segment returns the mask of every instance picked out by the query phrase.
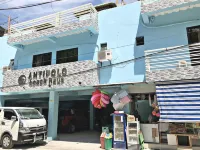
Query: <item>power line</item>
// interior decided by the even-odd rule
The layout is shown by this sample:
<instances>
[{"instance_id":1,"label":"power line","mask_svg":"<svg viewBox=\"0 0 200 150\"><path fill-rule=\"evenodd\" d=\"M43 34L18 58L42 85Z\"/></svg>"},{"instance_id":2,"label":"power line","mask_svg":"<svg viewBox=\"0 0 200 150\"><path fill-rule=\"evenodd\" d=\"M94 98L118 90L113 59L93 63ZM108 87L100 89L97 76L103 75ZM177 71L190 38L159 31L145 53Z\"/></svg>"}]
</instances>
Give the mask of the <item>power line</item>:
<instances>
[{"instance_id":1,"label":"power line","mask_svg":"<svg viewBox=\"0 0 200 150\"><path fill-rule=\"evenodd\" d=\"M2 15L7 18L9 17L9 16L3 13L0 13ZM18 21L14 20L17 18L19 17L17 17L14 19L15 18L10 18L16 23L18 23Z\"/></svg>"},{"instance_id":2,"label":"power line","mask_svg":"<svg viewBox=\"0 0 200 150\"><path fill-rule=\"evenodd\" d=\"M185 45L169 49L166 49L161 51L146 55L147 56L142 56L128 60L121 62L119 62L117 63L104 66L101 66L96 68L88 69L84 71L77 72L75 73L69 74L66 76L76 75L78 74L87 72L96 70L105 68L110 67L116 66L118 65L131 63L133 61L139 60L144 58L147 57L159 54L164 52L178 49L183 48L188 46L192 46L188 44L186 45ZM20 85L12 85L8 86L0 87L0 89L13 87L18 86ZM26 84L28 84L27 82Z\"/></svg>"},{"instance_id":3,"label":"power line","mask_svg":"<svg viewBox=\"0 0 200 150\"><path fill-rule=\"evenodd\" d=\"M54 1L49 1L40 3L30 4L21 6L6 8L1 8L0 10L9 10L20 9L33 7L47 4L55 2L61 1L63 0L52 0Z\"/></svg>"},{"instance_id":4,"label":"power line","mask_svg":"<svg viewBox=\"0 0 200 150\"><path fill-rule=\"evenodd\" d=\"M7 22L1 23L0 26L8 24L8 20ZM14 17L16 18L13 18L9 21L13 21L19 17Z\"/></svg>"},{"instance_id":5,"label":"power line","mask_svg":"<svg viewBox=\"0 0 200 150\"><path fill-rule=\"evenodd\" d=\"M51 1L51 8L54 13L56 13L55 9L54 11L52 0Z\"/></svg>"},{"instance_id":6,"label":"power line","mask_svg":"<svg viewBox=\"0 0 200 150\"><path fill-rule=\"evenodd\" d=\"M1 1L0 2L3 2L1 3L0 4L1 5L2 5L10 2L14 0L5 0L3 1L5 2Z\"/></svg>"}]
</instances>

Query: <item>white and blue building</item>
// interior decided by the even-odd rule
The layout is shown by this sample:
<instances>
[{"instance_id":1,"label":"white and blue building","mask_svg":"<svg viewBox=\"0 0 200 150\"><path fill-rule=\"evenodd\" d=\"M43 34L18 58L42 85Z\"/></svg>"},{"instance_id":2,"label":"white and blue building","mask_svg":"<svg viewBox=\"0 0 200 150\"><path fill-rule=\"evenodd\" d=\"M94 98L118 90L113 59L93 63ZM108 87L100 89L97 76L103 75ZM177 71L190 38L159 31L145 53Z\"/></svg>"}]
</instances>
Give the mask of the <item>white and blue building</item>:
<instances>
[{"instance_id":1,"label":"white and blue building","mask_svg":"<svg viewBox=\"0 0 200 150\"><path fill-rule=\"evenodd\" d=\"M2 86L0 99L2 106L15 105L36 107L48 117L48 137L54 140L57 136L58 115L60 107L66 108L74 103L78 103L89 111L90 129L94 129L95 111L90 102L90 98L93 91L97 88L103 89L111 93L111 94L121 89L125 89L135 97L145 101L143 105L149 105L149 101L155 99L156 87L157 84L186 83L193 81L197 83L199 78L198 67L198 42L200 42L200 20L199 12L200 0L181 1L151 0L145 1L138 1L122 6L118 6L114 3L110 3L102 5L96 6L89 4L32 20L16 24L11 26L9 35L1 38L2 48L4 51L0 63L1 66L8 66L10 59L14 59L13 65L9 66L12 70L4 71L3 76L0 80ZM108 50L112 53L112 57L111 61L100 63L97 55L103 50ZM130 104L124 109L128 113L132 112L136 104ZM149 113L143 110L142 115ZM161 98L164 96L161 90Z\"/></svg>"}]
</instances>

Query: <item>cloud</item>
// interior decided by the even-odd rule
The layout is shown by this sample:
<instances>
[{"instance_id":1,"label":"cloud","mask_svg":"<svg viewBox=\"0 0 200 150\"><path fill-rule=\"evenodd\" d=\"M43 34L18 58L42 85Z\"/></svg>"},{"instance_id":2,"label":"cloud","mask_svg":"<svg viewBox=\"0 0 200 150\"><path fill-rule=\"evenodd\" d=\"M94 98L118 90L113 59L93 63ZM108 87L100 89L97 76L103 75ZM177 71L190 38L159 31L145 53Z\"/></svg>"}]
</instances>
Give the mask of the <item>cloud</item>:
<instances>
[{"instance_id":1,"label":"cloud","mask_svg":"<svg viewBox=\"0 0 200 150\"><path fill-rule=\"evenodd\" d=\"M52 4L48 4L40 6L29 8L17 10L12 10L0 11L3 13L7 15L9 15L13 18L18 17L18 19L17 19L19 22L28 20L43 16L60 11L68 9L74 7L82 5L87 3L91 3L96 4L101 3L101 0L62 0L64 1L53 2ZM13 0L9 2L9 0L8 1L8 3L1 5L1 2L0 4L0 8L6 8L20 6L30 4L40 3L42 2L51 1L49 0ZM0 16L0 22L5 22L5 19L7 18L2 19Z\"/></svg>"}]
</instances>

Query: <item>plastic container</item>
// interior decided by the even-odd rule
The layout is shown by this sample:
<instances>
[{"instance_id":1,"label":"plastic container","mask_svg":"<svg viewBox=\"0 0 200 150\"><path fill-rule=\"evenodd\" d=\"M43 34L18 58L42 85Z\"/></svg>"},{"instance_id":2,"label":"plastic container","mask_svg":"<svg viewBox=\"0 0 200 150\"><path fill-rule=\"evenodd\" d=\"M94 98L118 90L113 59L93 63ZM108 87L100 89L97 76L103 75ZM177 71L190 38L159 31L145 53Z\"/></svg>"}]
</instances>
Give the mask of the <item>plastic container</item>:
<instances>
[{"instance_id":1,"label":"plastic container","mask_svg":"<svg viewBox=\"0 0 200 150\"><path fill-rule=\"evenodd\" d=\"M102 133L109 133L109 127L102 127Z\"/></svg>"},{"instance_id":2,"label":"plastic container","mask_svg":"<svg viewBox=\"0 0 200 150\"><path fill-rule=\"evenodd\" d=\"M106 133L102 133L100 137L100 142L102 150L103 149L105 149L105 137Z\"/></svg>"},{"instance_id":3,"label":"plastic container","mask_svg":"<svg viewBox=\"0 0 200 150\"><path fill-rule=\"evenodd\" d=\"M107 150L111 150L112 148L112 138L108 139L105 138L105 149Z\"/></svg>"}]
</instances>

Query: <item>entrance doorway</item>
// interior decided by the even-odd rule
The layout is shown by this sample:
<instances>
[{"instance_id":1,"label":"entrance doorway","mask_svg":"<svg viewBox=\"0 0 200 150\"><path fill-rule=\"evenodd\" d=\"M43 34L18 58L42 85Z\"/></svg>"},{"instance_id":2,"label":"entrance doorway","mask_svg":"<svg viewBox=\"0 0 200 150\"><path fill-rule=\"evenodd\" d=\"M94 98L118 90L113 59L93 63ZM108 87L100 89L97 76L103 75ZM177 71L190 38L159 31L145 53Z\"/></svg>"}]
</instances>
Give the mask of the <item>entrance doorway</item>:
<instances>
[{"instance_id":1,"label":"entrance doorway","mask_svg":"<svg viewBox=\"0 0 200 150\"><path fill-rule=\"evenodd\" d=\"M92 121L94 120L94 118L91 119L89 114L94 112L90 112L90 101L89 99L87 100L74 100L60 101L59 104L58 126L58 139L61 141L77 142L88 143L99 143L99 139L100 133L95 131L91 131L90 128L90 121Z\"/></svg>"},{"instance_id":2,"label":"entrance doorway","mask_svg":"<svg viewBox=\"0 0 200 150\"><path fill-rule=\"evenodd\" d=\"M89 114L89 102L87 101L62 101L59 103L58 122L58 133L64 134L67 133L72 133L82 131L89 130L89 121L90 123Z\"/></svg>"}]
</instances>

